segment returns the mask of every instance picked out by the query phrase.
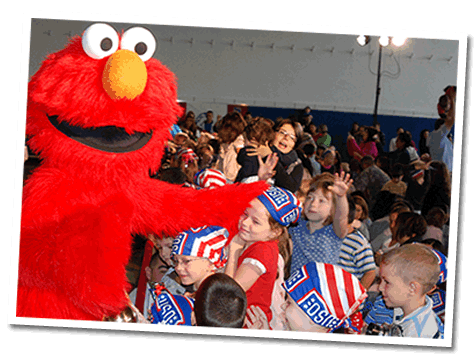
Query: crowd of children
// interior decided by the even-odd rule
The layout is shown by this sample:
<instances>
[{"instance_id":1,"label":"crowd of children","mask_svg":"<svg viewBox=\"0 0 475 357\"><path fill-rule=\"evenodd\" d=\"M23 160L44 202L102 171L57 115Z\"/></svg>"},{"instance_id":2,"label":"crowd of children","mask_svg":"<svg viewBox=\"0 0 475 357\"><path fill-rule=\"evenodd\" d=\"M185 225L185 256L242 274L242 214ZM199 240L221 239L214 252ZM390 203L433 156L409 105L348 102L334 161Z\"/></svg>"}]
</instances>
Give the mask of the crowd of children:
<instances>
[{"instance_id":1,"label":"crowd of children","mask_svg":"<svg viewBox=\"0 0 475 357\"><path fill-rule=\"evenodd\" d=\"M342 161L342 155L332 146L328 126L320 123L306 111L301 116L275 120L232 112L213 123L213 113L209 110L204 127L196 126L194 113L188 112L174 130L159 172L150 174L156 178L195 189L211 189L230 184L266 180L270 188L252 201L239 220L238 233L231 237L225 228L216 226L191 227L176 237L147 237L153 241L155 252L147 269L148 288L140 322L152 323L257 329L289 330L411 337L444 338L446 260L448 255L450 201L450 175L446 163L430 158L430 146L424 146L424 154L413 156L402 141L406 140L403 129L395 142L400 151L385 153L373 138L385 139L379 128L360 127L355 123L348 139L349 162ZM133 290L130 294L132 305L136 296Z\"/></svg>"}]
</instances>

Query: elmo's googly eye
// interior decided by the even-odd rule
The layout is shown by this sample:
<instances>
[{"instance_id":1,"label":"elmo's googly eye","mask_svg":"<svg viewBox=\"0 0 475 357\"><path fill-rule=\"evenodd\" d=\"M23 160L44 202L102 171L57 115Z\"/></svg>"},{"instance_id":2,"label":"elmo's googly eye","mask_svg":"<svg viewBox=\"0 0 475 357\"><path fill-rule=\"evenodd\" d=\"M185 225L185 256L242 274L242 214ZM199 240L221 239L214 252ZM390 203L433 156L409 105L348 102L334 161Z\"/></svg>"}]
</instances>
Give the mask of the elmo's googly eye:
<instances>
[{"instance_id":1,"label":"elmo's googly eye","mask_svg":"<svg viewBox=\"0 0 475 357\"><path fill-rule=\"evenodd\" d=\"M82 46L87 55L92 58L97 59L101 59L110 55L117 51L119 44L119 38L117 33L112 26L105 24L99 23L91 25L87 28L82 37Z\"/></svg>"},{"instance_id":2,"label":"elmo's googly eye","mask_svg":"<svg viewBox=\"0 0 475 357\"><path fill-rule=\"evenodd\" d=\"M135 52L144 62L151 58L155 52L156 46L156 42L155 38L152 33L148 30L144 28L139 27L135 27L126 31L122 37L121 44L121 49L126 49Z\"/></svg>"}]
</instances>

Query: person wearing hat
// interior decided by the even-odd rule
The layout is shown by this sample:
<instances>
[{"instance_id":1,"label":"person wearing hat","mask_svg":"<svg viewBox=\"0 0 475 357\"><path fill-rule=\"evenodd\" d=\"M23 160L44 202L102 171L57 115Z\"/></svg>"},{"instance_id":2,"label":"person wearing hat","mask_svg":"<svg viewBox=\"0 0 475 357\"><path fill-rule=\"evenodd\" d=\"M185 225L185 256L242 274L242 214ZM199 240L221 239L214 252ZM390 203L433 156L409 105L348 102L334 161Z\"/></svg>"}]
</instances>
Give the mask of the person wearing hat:
<instances>
[{"instance_id":1,"label":"person wearing hat","mask_svg":"<svg viewBox=\"0 0 475 357\"><path fill-rule=\"evenodd\" d=\"M261 308L269 321L273 320L271 308L273 291L277 275L279 252L279 240L288 239L286 227L299 220L301 212L300 202L290 191L279 187L272 186L262 194L253 200L239 220L239 231L230 243L228 261L224 272L237 281L246 292L248 306L255 305Z\"/></svg>"},{"instance_id":2,"label":"person wearing hat","mask_svg":"<svg viewBox=\"0 0 475 357\"><path fill-rule=\"evenodd\" d=\"M309 262L290 276L283 284L287 296L283 312L286 323L285 330L327 333L331 333L341 328L350 329L359 334L363 326L363 321L358 310L359 306L364 302L367 296L366 290L360 283L356 277L336 265L317 262ZM258 308L251 307L247 327L256 329L269 329L265 317Z\"/></svg>"},{"instance_id":3,"label":"person wearing hat","mask_svg":"<svg viewBox=\"0 0 475 357\"><path fill-rule=\"evenodd\" d=\"M226 229L218 226L204 226L197 228L192 228L181 233L173 240L171 256L176 272L180 278L182 285L188 286L192 285L195 292L203 280L207 277L226 264L226 256L224 248L226 244L229 234Z\"/></svg>"}]
</instances>

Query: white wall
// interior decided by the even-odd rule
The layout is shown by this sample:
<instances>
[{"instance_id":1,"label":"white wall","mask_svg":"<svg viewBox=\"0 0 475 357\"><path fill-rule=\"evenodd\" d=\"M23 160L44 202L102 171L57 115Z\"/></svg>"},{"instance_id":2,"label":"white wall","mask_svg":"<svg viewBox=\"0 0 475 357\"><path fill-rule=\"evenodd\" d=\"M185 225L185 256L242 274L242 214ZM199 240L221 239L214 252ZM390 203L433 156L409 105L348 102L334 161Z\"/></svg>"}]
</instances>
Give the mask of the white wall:
<instances>
[{"instance_id":1,"label":"white wall","mask_svg":"<svg viewBox=\"0 0 475 357\"><path fill-rule=\"evenodd\" d=\"M372 113L374 108L378 49L375 37L366 48L356 45L355 35L301 33L171 26L147 25L157 39L157 49L154 56L168 66L177 75L179 99L186 101L189 109L198 113L211 109L218 113L225 113L227 104L242 103L258 106L301 108L308 105L316 109ZM457 82L458 40L410 39L403 48L385 48L383 54L382 71L390 75L382 75L379 113L421 117L436 117L435 104L446 86ZM90 22L50 20L32 20L30 75L38 69L41 61L48 53L61 49L70 37L82 33ZM111 24L118 30L126 29L134 24Z\"/></svg>"}]
</instances>

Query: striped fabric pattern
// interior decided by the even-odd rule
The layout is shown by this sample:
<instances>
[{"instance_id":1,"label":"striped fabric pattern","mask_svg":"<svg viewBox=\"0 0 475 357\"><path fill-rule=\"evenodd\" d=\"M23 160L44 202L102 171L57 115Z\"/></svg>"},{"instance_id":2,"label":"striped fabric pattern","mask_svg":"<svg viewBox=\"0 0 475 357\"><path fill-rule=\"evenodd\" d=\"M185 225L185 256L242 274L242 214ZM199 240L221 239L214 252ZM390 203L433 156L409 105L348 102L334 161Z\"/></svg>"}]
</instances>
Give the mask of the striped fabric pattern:
<instances>
[{"instance_id":1,"label":"striped fabric pattern","mask_svg":"<svg viewBox=\"0 0 475 357\"><path fill-rule=\"evenodd\" d=\"M333 331L342 325L357 309L367 296L365 289L354 276L337 266L329 264L314 262L307 264L293 274L283 285L288 294L309 317L316 324L328 328Z\"/></svg>"},{"instance_id":2,"label":"striped fabric pattern","mask_svg":"<svg viewBox=\"0 0 475 357\"><path fill-rule=\"evenodd\" d=\"M226 228L215 226L204 226L194 229L190 229L179 234L174 240L172 244L172 249L171 256L180 255L197 257L208 258L218 269L224 266L227 260L224 247L226 245L229 234Z\"/></svg>"},{"instance_id":3,"label":"striped fabric pattern","mask_svg":"<svg viewBox=\"0 0 475 357\"><path fill-rule=\"evenodd\" d=\"M194 178L195 184L202 188L215 188L220 187L226 185L226 178L224 174L220 171L214 169L206 168L201 170L196 174Z\"/></svg>"},{"instance_id":4,"label":"striped fabric pattern","mask_svg":"<svg viewBox=\"0 0 475 357\"><path fill-rule=\"evenodd\" d=\"M339 264L343 269L357 277L359 280L366 272L377 269L374 260L374 255L370 245L364 236L359 231L355 231L346 236L343 241L340 249Z\"/></svg>"},{"instance_id":5,"label":"striped fabric pattern","mask_svg":"<svg viewBox=\"0 0 475 357\"><path fill-rule=\"evenodd\" d=\"M264 205L267 209L270 215L279 223L283 226L288 226L292 223L296 223L300 218L301 212L302 210L300 202L294 194L287 190L281 187L271 186L262 194L257 197Z\"/></svg>"}]
</instances>

